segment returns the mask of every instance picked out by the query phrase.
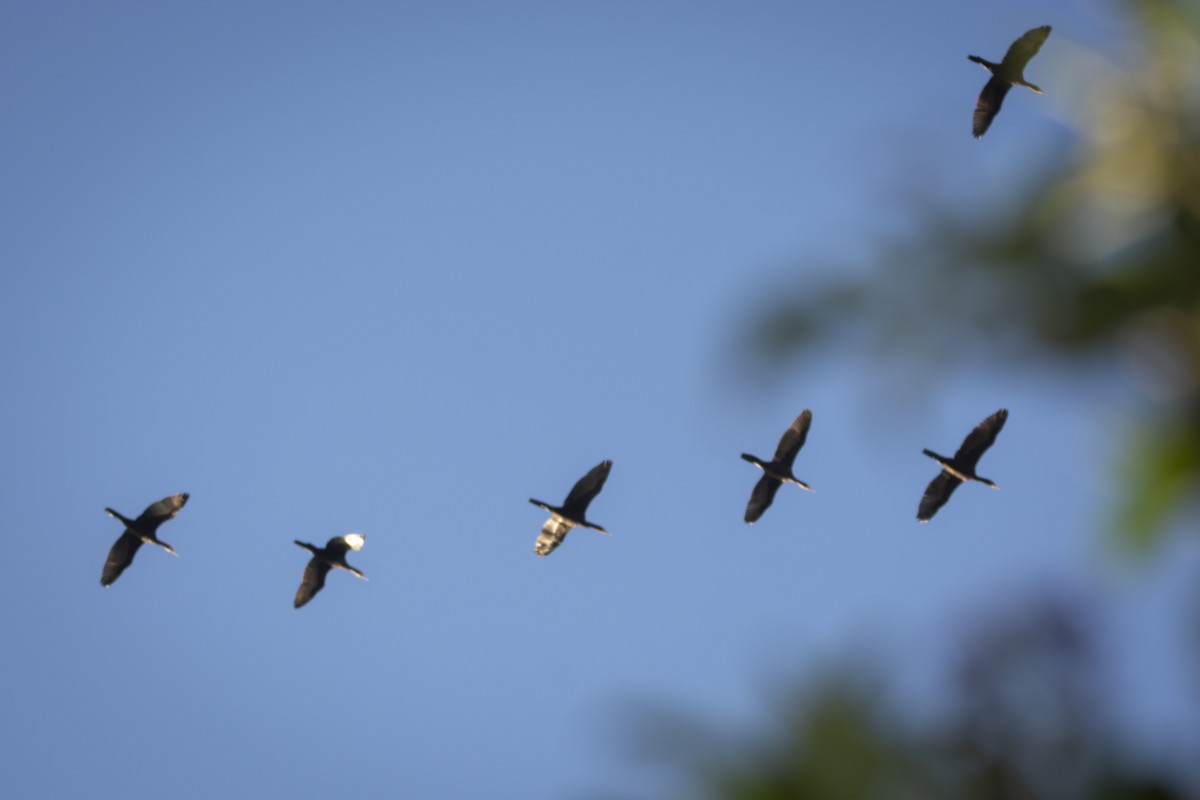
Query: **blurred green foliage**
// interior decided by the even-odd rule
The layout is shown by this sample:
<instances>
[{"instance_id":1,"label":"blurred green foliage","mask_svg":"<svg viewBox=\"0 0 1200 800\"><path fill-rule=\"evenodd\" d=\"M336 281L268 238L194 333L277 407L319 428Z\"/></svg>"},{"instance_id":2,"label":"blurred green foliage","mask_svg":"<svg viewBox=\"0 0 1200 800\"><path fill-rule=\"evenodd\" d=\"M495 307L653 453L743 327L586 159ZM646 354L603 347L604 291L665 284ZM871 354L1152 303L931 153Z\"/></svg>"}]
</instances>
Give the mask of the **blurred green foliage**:
<instances>
[{"instance_id":1,"label":"blurred green foliage","mask_svg":"<svg viewBox=\"0 0 1200 800\"><path fill-rule=\"evenodd\" d=\"M1170 0L1136 0L1125 4L1139 48L1129 63L1115 64L1077 50L1071 70L1083 84L1072 94L1075 136L1065 157L1056 156L1054 167L1030 170L1030 181L1013 202L980 194L969 212L927 204L916 213L915 234L879 245L873 268L816 286L806 277L802 293L789 296L784 287L773 287L767 313L758 315L752 331L753 348L771 363L803 356L834 338L853 339L875 353L880 370L921 368L932 373L983 353L1042 366L1048 358L1058 368L1108 366L1137 375L1143 425L1123 455L1120 507L1112 514L1123 540L1144 550L1157 542L1172 520L1196 515L1200 476L1200 4Z\"/></svg>"},{"instance_id":2,"label":"blurred green foliage","mask_svg":"<svg viewBox=\"0 0 1200 800\"><path fill-rule=\"evenodd\" d=\"M653 753L680 771L688 783L681 796L702 800L1124 800L1182 800L1199 796L1196 772L1200 764L1164 766L1164 760L1136 749L1115 723L1101 688L1100 659L1091 625L1078 604L1040 597L1027 605L980 622L966 641L944 685L937 712L920 715L899 712L877 681L858 668L844 666L776 705L776 724L763 735L732 737L711 726L661 712L640 730L642 739L656 738Z\"/></svg>"}]
</instances>

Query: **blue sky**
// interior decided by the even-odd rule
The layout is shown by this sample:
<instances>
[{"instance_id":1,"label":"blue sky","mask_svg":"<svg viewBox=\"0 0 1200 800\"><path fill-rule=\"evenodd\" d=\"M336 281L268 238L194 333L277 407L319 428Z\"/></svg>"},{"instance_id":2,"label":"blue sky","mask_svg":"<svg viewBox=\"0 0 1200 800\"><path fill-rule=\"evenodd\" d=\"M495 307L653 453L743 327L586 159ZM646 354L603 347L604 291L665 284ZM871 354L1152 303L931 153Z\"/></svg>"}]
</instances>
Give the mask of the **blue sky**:
<instances>
[{"instance_id":1,"label":"blue sky","mask_svg":"<svg viewBox=\"0 0 1200 800\"><path fill-rule=\"evenodd\" d=\"M862 647L895 660L897 680L918 693L935 684L941 655L974 610L1048 586L1081 587L1107 608L1124 713L1153 745L1190 732L1178 700L1185 676L1174 651L1194 548L1176 547L1131 574L1106 555L1100 533L1122 413L1120 382L972 365L890 411L870 362L837 351L761 380L736 370L736 340L772 291L823 278L815 264L852 261L875 231L904 219L902 184L935 164L927 184L953 197L1007 192L1030 154L1054 153L1070 136L1054 76L1080 47L1118 48L1124 33L1100 3L924 4L698 3L9 3L0 13L0 98L7 113L0 190L0 351L5 369L2 480L9 538L20 550L0 591L6 682L1 763L16 797L65 797L96 790L131 797L590 797L654 784L621 743L623 719L647 697L747 726L767 712L765 686ZM965 487L928 527L912 519L933 467L920 448L951 451L972 426L1003 405L1012 417L982 468L1004 491ZM965 54L999 58L1015 35L1042 23L1056 30L1029 73L1049 94L1014 93L984 141L969 135L973 100L987 77ZM815 422L795 470L817 493L784 490L758 525L740 522L756 473L737 454L770 455L784 427L806 406ZM129 515L178 490L193 498L161 532L181 558L145 548L113 588L99 587L100 568L121 527L102 512L109 505ZM531 552L543 515L526 498L560 501L582 474L607 457L615 466L590 515L614 536L577 531L548 559ZM307 556L291 540L322 541L350 530L366 533L366 548L351 557L370 583L339 573L307 608L290 607Z\"/></svg>"}]
</instances>

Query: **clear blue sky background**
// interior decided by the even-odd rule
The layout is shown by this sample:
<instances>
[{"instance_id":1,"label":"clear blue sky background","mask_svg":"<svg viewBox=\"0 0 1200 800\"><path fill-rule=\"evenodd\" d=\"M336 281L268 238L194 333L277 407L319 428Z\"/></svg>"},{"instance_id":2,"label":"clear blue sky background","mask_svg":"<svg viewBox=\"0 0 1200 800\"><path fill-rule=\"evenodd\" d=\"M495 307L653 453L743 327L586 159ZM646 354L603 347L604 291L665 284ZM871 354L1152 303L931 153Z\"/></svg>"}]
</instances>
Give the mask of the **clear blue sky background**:
<instances>
[{"instance_id":1,"label":"clear blue sky background","mask_svg":"<svg viewBox=\"0 0 1200 800\"><path fill-rule=\"evenodd\" d=\"M936 686L944 652L978 609L1049 586L1081 587L1105 607L1114 696L1147 746L1178 746L1187 728L1177 637L1192 549L1172 549L1133 573L1112 563L1100 536L1124 394L1120 383L971 367L891 413L869 362L830 355L756 384L730 365L735 341L774 287L791 290L819 267L861 255L873 232L904 217L902 185L916 178L957 198L1007 193L1031 154L1055 153L1070 136L1055 78L1078 48L1119 49L1125 35L1105 4L1085 2L938 3L6 3L1 11L0 348L4 377L0 485L11 557L0 592L4 675L0 759L9 796L543 798L585 797L655 785L622 741L630 714L648 698L747 728L769 711L769 687L860 648L887 657L898 680L917 694ZM970 427L1002 405L1013 415L984 464L1003 492L966 486L928 527L912 519L933 467L920 448L953 450ZM986 76L965 54L999 57L1017 34L1048 22L1056 31L1029 73L1050 94L1013 93L986 140L970 138L971 109ZM756 472L738 453L770 454L787 423L805 406L816 418L796 471L817 493L784 490L759 525L740 522ZM193 499L161 532L181 558L148 547L110 590L97 583L106 552L122 529L101 510L108 504L129 515L178 490ZM525 499L561 500L580 476L605 457L616 463L591 515L615 535L577 531L547 560L531 552L544 515ZM307 555L290 542L363 531L367 547L352 558L371 582L336 573L308 608L290 607Z\"/></svg>"}]
</instances>

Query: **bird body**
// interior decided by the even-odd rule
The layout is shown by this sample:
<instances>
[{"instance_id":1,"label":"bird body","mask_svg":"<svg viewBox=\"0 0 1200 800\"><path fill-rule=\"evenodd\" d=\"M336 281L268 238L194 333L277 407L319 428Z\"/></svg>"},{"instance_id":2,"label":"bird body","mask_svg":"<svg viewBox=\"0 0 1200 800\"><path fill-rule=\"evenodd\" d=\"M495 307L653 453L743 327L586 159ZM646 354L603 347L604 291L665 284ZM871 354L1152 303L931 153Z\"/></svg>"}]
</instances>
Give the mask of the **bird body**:
<instances>
[{"instance_id":1,"label":"bird body","mask_svg":"<svg viewBox=\"0 0 1200 800\"><path fill-rule=\"evenodd\" d=\"M147 543L157 545L173 555L179 555L171 546L157 538L157 531L161 524L175 516L187 502L189 494L182 493L170 496L148 506L138 518L133 521L111 508L105 508L106 513L122 522L125 526L125 530L111 548L102 572L101 585L106 587L111 585L132 562L141 545Z\"/></svg>"},{"instance_id":2,"label":"bird body","mask_svg":"<svg viewBox=\"0 0 1200 800\"><path fill-rule=\"evenodd\" d=\"M927 487L918 509L917 519L922 522L928 522L946 502L958 486L967 481L978 482L995 489L1000 488L991 480L976 474L976 465L983 454L992 445L1006 421L1009 412L1005 409L1000 409L980 423L965 439L953 458L946 457L927 449L921 452L939 463L943 469Z\"/></svg>"},{"instance_id":3,"label":"bird body","mask_svg":"<svg viewBox=\"0 0 1200 800\"><path fill-rule=\"evenodd\" d=\"M796 478L793 473L790 465L781 464L774 461L764 461L751 454L742 453L741 458L763 470L765 476L784 483L792 483L810 491L813 491L808 484Z\"/></svg>"},{"instance_id":4,"label":"bird body","mask_svg":"<svg viewBox=\"0 0 1200 800\"><path fill-rule=\"evenodd\" d=\"M1051 26L1043 26L1027 31L1010 46L1002 61L998 64L974 55L969 55L968 59L983 66L992 76L979 95L973 117L972 131L975 138L983 137L999 110L1010 88L1015 85L1023 86L1039 94L1045 93L1041 88L1025 80L1023 70L1047 39L1051 31Z\"/></svg>"},{"instance_id":5,"label":"bird body","mask_svg":"<svg viewBox=\"0 0 1200 800\"><path fill-rule=\"evenodd\" d=\"M363 580L368 580L361 571L349 565L345 559L347 553L352 550L356 551L362 549L366 538L361 534L351 533L345 535L331 538L323 549L309 543L294 540L295 544L309 551L313 556L305 567L301 582L294 599L294 608L299 608L306 604L324 587L326 577L331 569L343 569Z\"/></svg>"},{"instance_id":6,"label":"bird body","mask_svg":"<svg viewBox=\"0 0 1200 800\"><path fill-rule=\"evenodd\" d=\"M992 487L997 488L994 482L986 478L969 473L964 467L953 458L946 457L927 449L923 449L923 454L939 462L942 466L944 471L950 474L960 481L976 481Z\"/></svg>"},{"instance_id":7,"label":"bird body","mask_svg":"<svg viewBox=\"0 0 1200 800\"><path fill-rule=\"evenodd\" d=\"M595 466L573 486L562 506L556 506L531 498L529 502L549 512L551 516L544 524L535 543L534 552L541 557L547 555L562 543L569 531L575 527L586 527L608 535L604 528L586 519L586 509L602 489L611 469L612 461L606 460Z\"/></svg>"},{"instance_id":8,"label":"bird body","mask_svg":"<svg viewBox=\"0 0 1200 800\"><path fill-rule=\"evenodd\" d=\"M764 473L754 488L744 516L745 522L749 524L755 522L773 502L776 492L783 483L791 483L809 491L814 491L808 484L796 478L793 473L793 465L795 457L805 442L812 419L811 410L805 409L793 422L781 437L774 458L769 462L747 453L741 454L741 458L762 469Z\"/></svg>"}]
</instances>

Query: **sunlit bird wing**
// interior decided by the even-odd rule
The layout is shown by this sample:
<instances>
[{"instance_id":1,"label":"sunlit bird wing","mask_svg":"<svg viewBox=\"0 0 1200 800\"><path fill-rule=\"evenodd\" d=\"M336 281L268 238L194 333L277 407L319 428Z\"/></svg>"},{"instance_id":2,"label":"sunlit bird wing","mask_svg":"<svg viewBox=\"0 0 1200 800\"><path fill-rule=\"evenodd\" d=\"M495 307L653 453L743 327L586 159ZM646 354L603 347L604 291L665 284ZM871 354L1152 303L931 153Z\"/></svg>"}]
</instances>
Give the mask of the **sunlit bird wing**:
<instances>
[{"instance_id":1,"label":"sunlit bird wing","mask_svg":"<svg viewBox=\"0 0 1200 800\"><path fill-rule=\"evenodd\" d=\"M544 524L536 540L534 550L537 555L542 556L547 555L559 546L564 540L566 535L574 526L553 516L552 515Z\"/></svg>"},{"instance_id":2,"label":"sunlit bird wing","mask_svg":"<svg viewBox=\"0 0 1200 800\"><path fill-rule=\"evenodd\" d=\"M1010 46L1001 63L1002 70L1006 72L1014 70L1019 74L1033 57L1037 54L1051 33L1051 26L1046 25L1028 31L1020 37Z\"/></svg>"}]
</instances>

